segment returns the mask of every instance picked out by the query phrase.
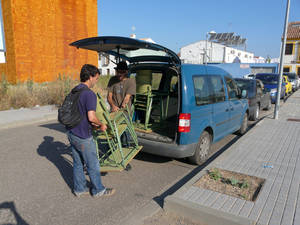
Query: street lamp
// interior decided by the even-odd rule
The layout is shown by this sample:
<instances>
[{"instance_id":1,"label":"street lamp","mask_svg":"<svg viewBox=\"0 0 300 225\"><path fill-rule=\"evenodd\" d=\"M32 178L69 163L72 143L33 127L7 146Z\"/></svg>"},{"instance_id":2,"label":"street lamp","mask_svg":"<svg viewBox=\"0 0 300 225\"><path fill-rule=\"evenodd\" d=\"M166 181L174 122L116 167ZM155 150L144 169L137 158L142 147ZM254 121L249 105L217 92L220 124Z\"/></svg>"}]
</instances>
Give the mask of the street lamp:
<instances>
[{"instance_id":1,"label":"street lamp","mask_svg":"<svg viewBox=\"0 0 300 225\"><path fill-rule=\"evenodd\" d=\"M205 55L205 65L207 65L208 59L208 55L207 50L208 52L208 45L207 47L208 43L208 35L216 34L216 32L212 30L212 31L206 33L206 40Z\"/></svg>"},{"instance_id":2,"label":"street lamp","mask_svg":"<svg viewBox=\"0 0 300 225\"><path fill-rule=\"evenodd\" d=\"M282 82L283 64L283 57L284 57L286 41L287 29L289 14L290 4L290 0L287 0L286 11L284 27L283 34L283 38L281 47L280 60L279 74L277 92L276 101L274 113L274 119L278 119L278 115L280 104L281 88Z\"/></svg>"}]
</instances>

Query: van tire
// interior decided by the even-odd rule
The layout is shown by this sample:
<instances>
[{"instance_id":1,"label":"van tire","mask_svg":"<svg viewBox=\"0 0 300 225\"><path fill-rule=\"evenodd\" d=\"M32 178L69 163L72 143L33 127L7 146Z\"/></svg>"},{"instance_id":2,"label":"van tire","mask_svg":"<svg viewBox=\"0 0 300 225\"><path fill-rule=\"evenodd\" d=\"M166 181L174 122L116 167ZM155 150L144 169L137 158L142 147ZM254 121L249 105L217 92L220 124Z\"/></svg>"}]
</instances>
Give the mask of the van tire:
<instances>
[{"instance_id":1,"label":"van tire","mask_svg":"<svg viewBox=\"0 0 300 225\"><path fill-rule=\"evenodd\" d=\"M253 114L250 119L250 120L255 121L259 119L260 109L260 108L259 104L256 104L254 113Z\"/></svg>"},{"instance_id":2,"label":"van tire","mask_svg":"<svg viewBox=\"0 0 300 225\"><path fill-rule=\"evenodd\" d=\"M245 134L247 130L248 126L248 115L249 114L245 113L241 126L239 130L238 129L238 134L241 135Z\"/></svg>"},{"instance_id":3,"label":"van tire","mask_svg":"<svg viewBox=\"0 0 300 225\"><path fill-rule=\"evenodd\" d=\"M203 131L196 146L195 152L193 156L189 157L189 161L194 164L199 165L200 165L206 161L209 157L210 153L212 139L210 134L206 131Z\"/></svg>"}]
</instances>

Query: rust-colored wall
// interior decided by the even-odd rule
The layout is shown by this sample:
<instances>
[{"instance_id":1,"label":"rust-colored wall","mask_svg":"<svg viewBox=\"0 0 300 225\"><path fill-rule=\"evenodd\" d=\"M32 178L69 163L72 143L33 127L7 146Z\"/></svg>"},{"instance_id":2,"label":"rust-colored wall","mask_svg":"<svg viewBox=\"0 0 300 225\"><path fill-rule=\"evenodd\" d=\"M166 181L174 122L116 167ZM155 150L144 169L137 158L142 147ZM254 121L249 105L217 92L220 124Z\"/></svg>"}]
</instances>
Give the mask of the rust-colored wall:
<instances>
[{"instance_id":1,"label":"rust-colored wall","mask_svg":"<svg viewBox=\"0 0 300 225\"><path fill-rule=\"evenodd\" d=\"M97 0L49 0L45 1L27 0L2 0L2 6L7 54L7 62L6 68L12 68L12 70L8 69L8 81L13 82L19 81L22 82L31 79L37 82L52 81L56 79L59 74L71 75L77 78L81 67L84 63L89 63L97 65L97 55L95 52L79 50L69 46L70 42L83 38L97 36ZM11 17L11 23L9 23L9 17ZM8 56L10 50L12 56ZM12 71L15 67L15 73Z\"/></svg>"},{"instance_id":2,"label":"rust-colored wall","mask_svg":"<svg viewBox=\"0 0 300 225\"><path fill-rule=\"evenodd\" d=\"M12 11L11 6L11 1L9 0L3 0L1 1L3 22L4 27L6 54L6 63L1 63L0 66L1 79L3 74L5 75L7 80L12 83L16 83L17 79L16 74L15 53L14 42L13 27L13 23L11 11Z\"/></svg>"}]
</instances>

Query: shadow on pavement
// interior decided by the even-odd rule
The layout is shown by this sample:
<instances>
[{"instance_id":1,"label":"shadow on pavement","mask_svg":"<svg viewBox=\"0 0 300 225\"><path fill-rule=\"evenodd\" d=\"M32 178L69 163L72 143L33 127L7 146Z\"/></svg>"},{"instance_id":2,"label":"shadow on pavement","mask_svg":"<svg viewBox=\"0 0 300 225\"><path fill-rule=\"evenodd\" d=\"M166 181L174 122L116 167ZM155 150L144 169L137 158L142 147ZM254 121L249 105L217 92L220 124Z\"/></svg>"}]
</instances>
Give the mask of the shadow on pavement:
<instances>
[{"instance_id":1,"label":"shadow on pavement","mask_svg":"<svg viewBox=\"0 0 300 225\"><path fill-rule=\"evenodd\" d=\"M174 193L186 183L202 170L207 166L220 155L227 149L237 141L237 140L241 137L237 136L234 138L219 150L212 155L205 163L199 166L194 169L175 184L159 196L154 197L153 199L162 209L163 207L164 198L168 196L168 195L172 195Z\"/></svg>"},{"instance_id":2,"label":"shadow on pavement","mask_svg":"<svg viewBox=\"0 0 300 225\"><path fill-rule=\"evenodd\" d=\"M0 216L1 214L3 215L5 213L1 213L1 211L6 209L10 211L10 215L12 213L14 217L15 220L11 221L2 221L1 222L2 225L2 222L5 222L5 225L12 225L16 223L18 225L29 225L19 214L16 209L14 202L2 202L4 203L0 203ZM11 220L12 219L9 214L6 218Z\"/></svg>"},{"instance_id":3,"label":"shadow on pavement","mask_svg":"<svg viewBox=\"0 0 300 225\"><path fill-rule=\"evenodd\" d=\"M44 124L39 126L42 127L54 130L59 131L63 133L66 133L66 128L65 130L64 126L59 123L53 123L49 124Z\"/></svg>"},{"instance_id":4,"label":"shadow on pavement","mask_svg":"<svg viewBox=\"0 0 300 225\"><path fill-rule=\"evenodd\" d=\"M170 161L172 161L172 159L171 158L155 155L144 152L139 152L134 158L134 159L147 162L160 163L166 163Z\"/></svg>"},{"instance_id":5,"label":"shadow on pavement","mask_svg":"<svg viewBox=\"0 0 300 225\"><path fill-rule=\"evenodd\" d=\"M68 146L63 143L54 141L54 138L50 136L44 136L44 140L39 146L37 150L37 152L40 156L45 157L56 166L60 173L63 178L71 190L73 190L73 171L72 162L63 156L66 155L71 155L71 151Z\"/></svg>"}]
</instances>

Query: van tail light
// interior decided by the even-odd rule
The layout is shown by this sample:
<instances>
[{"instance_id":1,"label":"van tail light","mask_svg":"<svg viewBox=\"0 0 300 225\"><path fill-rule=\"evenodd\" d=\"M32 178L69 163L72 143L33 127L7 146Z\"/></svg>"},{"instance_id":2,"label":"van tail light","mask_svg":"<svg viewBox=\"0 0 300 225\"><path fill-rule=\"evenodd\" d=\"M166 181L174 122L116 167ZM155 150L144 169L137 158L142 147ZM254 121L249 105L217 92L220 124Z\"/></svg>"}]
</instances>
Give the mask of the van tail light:
<instances>
[{"instance_id":1,"label":"van tail light","mask_svg":"<svg viewBox=\"0 0 300 225\"><path fill-rule=\"evenodd\" d=\"M178 131L181 132L190 132L191 120L191 114L189 113L180 113L179 118L179 122Z\"/></svg>"}]
</instances>

